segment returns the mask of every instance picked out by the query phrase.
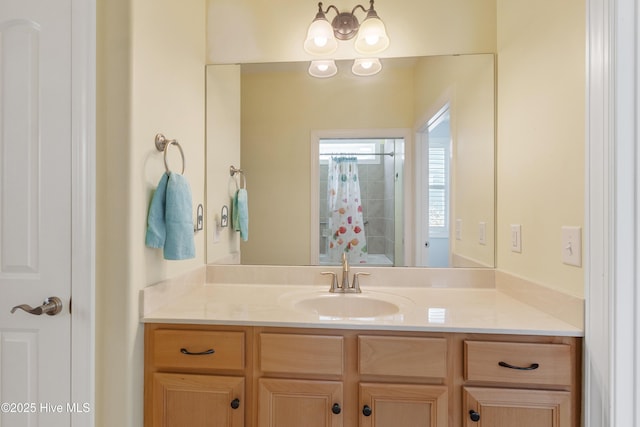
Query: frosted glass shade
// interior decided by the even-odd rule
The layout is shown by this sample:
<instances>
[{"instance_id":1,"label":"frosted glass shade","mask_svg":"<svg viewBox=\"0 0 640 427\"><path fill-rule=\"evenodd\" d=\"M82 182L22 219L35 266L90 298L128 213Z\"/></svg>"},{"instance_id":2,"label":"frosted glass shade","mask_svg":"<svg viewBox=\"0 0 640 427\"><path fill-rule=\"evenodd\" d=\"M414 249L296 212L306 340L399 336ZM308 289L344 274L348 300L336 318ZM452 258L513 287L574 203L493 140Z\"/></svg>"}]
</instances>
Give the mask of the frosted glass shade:
<instances>
[{"instance_id":1,"label":"frosted glass shade","mask_svg":"<svg viewBox=\"0 0 640 427\"><path fill-rule=\"evenodd\" d=\"M359 58L354 61L352 68L353 74L360 76L369 76L377 74L382 68L382 64L378 58Z\"/></svg>"},{"instance_id":2,"label":"frosted glass shade","mask_svg":"<svg viewBox=\"0 0 640 427\"><path fill-rule=\"evenodd\" d=\"M321 78L326 78L334 76L337 72L337 67L334 60L317 60L311 62L308 70L309 74L314 77Z\"/></svg>"},{"instance_id":3,"label":"frosted glass shade","mask_svg":"<svg viewBox=\"0 0 640 427\"><path fill-rule=\"evenodd\" d=\"M314 55L329 55L335 52L338 46L332 26L325 18L314 20L309 27L306 39L304 43L304 48L307 53Z\"/></svg>"},{"instance_id":4,"label":"frosted glass shade","mask_svg":"<svg viewBox=\"0 0 640 427\"><path fill-rule=\"evenodd\" d=\"M365 19L360 26L354 47L357 52L363 54L376 54L385 50L389 45L389 39L387 35L385 25L376 15Z\"/></svg>"}]
</instances>

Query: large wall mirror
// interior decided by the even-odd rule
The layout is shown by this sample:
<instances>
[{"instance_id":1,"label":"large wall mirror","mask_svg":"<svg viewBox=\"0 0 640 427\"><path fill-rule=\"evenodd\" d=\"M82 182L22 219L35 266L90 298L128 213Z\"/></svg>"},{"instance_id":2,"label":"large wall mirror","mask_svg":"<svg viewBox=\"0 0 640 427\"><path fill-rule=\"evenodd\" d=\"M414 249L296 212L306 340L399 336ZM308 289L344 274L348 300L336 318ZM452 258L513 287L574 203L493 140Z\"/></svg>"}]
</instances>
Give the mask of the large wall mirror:
<instances>
[{"instance_id":1,"label":"large wall mirror","mask_svg":"<svg viewBox=\"0 0 640 427\"><path fill-rule=\"evenodd\" d=\"M438 267L495 267L495 76L494 55L478 55L382 59L383 70L374 76L359 77L352 74L350 61L337 61L338 73L331 78L319 79L307 74L308 63L244 64L240 66L240 104L239 159L246 176L249 199L249 239L241 242L230 228L228 246L232 252L239 250L241 264L303 265L331 263L330 249L341 229L335 212L340 209L360 211L362 217L345 216L366 240L350 237L348 241L359 244L359 263L373 265ZM348 157L358 169L358 189L357 206L330 206L329 191L342 191L329 182L332 168L343 167ZM222 181L223 196L228 199L234 185ZM209 138L206 156L213 159L217 149ZM216 108L224 114L224 103ZM208 255L208 262L217 261Z\"/></svg>"}]
</instances>

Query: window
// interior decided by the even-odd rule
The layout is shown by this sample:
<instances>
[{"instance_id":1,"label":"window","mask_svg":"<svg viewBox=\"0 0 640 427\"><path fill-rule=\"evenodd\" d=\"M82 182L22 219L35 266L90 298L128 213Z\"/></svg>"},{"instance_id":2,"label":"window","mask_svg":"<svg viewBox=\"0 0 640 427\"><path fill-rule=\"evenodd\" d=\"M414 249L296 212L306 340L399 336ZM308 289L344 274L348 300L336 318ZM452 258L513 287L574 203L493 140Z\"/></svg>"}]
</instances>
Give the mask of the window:
<instances>
[{"instance_id":1,"label":"window","mask_svg":"<svg viewBox=\"0 0 640 427\"><path fill-rule=\"evenodd\" d=\"M447 236L449 229L448 196L448 165L449 149L448 144L441 142L431 142L429 145L429 196L428 204L429 208L428 218L429 222L430 236Z\"/></svg>"}]
</instances>

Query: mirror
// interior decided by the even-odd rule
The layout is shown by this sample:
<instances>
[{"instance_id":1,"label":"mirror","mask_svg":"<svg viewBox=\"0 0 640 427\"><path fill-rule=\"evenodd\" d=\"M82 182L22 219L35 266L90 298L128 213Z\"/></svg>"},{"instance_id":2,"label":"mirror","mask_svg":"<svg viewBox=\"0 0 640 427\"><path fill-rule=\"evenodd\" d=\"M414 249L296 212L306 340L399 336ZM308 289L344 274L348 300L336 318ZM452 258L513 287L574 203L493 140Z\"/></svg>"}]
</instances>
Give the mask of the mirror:
<instances>
[{"instance_id":1,"label":"mirror","mask_svg":"<svg viewBox=\"0 0 640 427\"><path fill-rule=\"evenodd\" d=\"M351 61L337 61L338 72L333 78L321 79L312 77L307 73L308 63L242 64L240 80L240 149L241 168L245 171L249 198L249 240L243 243L229 228L231 252L239 246L242 264L307 265L318 259L318 250L322 237L319 225L324 195L320 194L318 144L321 137L404 138L401 169L392 173L402 183L399 189L396 185L394 239L402 245L399 266L495 267L495 116L494 55L487 54L384 59L382 71L375 76L357 77L351 73ZM222 191L227 199L233 186L225 181ZM216 150L207 141L207 157ZM207 108L212 95L208 84ZM208 118L207 129L214 126ZM209 255L208 262L218 262Z\"/></svg>"}]
</instances>

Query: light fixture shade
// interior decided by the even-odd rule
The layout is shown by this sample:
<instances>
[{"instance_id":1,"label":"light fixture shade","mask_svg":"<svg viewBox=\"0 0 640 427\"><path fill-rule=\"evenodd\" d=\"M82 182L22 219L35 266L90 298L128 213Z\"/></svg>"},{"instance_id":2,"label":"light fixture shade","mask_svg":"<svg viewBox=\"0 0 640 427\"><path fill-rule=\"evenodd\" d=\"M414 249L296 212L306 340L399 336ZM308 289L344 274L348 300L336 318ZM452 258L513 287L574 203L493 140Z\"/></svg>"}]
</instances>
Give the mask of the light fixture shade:
<instances>
[{"instance_id":1,"label":"light fixture shade","mask_svg":"<svg viewBox=\"0 0 640 427\"><path fill-rule=\"evenodd\" d=\"M382 21L377 15L374 14L367 17L360 26L354 47L357 52L367 55L380 53L386 49L389 45L389 40L384 23Z\"/></svg>"},{"instance_id":2,"label":"light fixture shade","mask_svg":"<svg viewBox=\"0 0 640 427\"><path fill-rule=\"evenodd\" d=\"M338 44L334 34L333 27L323 16L322 18L317 18L310 24L304 44L304 48L307 53L314 55L329 55L333 53L337 50Z\"/></svg>"},{"instance_id":3,"label":"light fixture shade","mask_svg":"<svg viewBox=\"0 0 640 427\"><path fill-rule=\"evenodd\" d=\"M359 58L354 61L352 68L352 73L359 76L371 76L376 74L382 70L382 64L378 58Z\"/></svg>"},{"instance_id":4,"label":"light fixture shade","mask_svg":"<svg viewBox=\"0 0 640 427\"><path fill-rule=\"evenodd\" d=\"M311 62L308 70L309 74L314 77L321 78L326 78L334 76L337 72L337 67L334 60L317 60Z\"/></svg>"}]
</instances>

